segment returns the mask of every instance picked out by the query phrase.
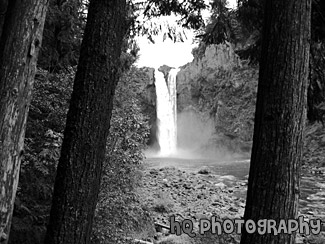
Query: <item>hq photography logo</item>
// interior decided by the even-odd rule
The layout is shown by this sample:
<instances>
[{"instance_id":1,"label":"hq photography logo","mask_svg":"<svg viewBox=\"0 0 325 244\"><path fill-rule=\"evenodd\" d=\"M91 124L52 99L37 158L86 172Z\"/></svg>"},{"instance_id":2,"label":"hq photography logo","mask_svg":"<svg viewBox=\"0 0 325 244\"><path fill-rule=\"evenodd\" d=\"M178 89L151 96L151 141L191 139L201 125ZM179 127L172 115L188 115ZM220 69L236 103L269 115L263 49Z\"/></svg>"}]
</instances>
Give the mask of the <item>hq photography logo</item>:
<instances>
[{"instance_id":1,"label":"hq photography logo","mask_svg":"<svg viewBox=\"0 0 325 244\"><path fill-rule=\"evenodd\" d=\"M293 219L276 221L271 219L261 219L256 222L252 220L234 219L226 219L222 221L219 220L214 216L209 219L199 219L199 234L203 235L207 232L212 232L210 233L220 235L224 233L229 234L234 233L241 234L244 229L247 233L251 234L257 231L260 235L269 234L277 235L280 234L291 234L295 232L306 235L314 234L315 236L321 232L322 223L320 219L313 219L308 222L304 220L302 216L297 219ZM176 221L174 216L170 216L170 233L173 234L180 235L184 233L193 238L197 235L194 232L194 223L189 219L185 219L181 221Z\"/></svg>"}]
</instances>

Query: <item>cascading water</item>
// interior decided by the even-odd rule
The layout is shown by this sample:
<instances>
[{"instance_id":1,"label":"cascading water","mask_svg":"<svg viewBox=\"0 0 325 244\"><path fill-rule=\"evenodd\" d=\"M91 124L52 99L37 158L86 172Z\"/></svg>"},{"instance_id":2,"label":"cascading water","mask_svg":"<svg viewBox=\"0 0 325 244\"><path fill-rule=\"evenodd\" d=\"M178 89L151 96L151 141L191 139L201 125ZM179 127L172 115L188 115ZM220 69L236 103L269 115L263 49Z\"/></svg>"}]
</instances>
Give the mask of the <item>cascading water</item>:
<instances>
[{"instance_id":1,"label":"cascading water","mask_svg":"<svg viewBox=\"0 0 325 244\"><path fill-rule=\"evenodd\" d=\"M169 73L167 84L166 83L163 73L155 69L155 82L157 98L157 111L158 131L157 135L158 141L160 148L160 156L167 156L172 154L176 152L177 140L177 118L176 95L176 76L179 69L171 69Z\"/></svg>"}]
</instances>

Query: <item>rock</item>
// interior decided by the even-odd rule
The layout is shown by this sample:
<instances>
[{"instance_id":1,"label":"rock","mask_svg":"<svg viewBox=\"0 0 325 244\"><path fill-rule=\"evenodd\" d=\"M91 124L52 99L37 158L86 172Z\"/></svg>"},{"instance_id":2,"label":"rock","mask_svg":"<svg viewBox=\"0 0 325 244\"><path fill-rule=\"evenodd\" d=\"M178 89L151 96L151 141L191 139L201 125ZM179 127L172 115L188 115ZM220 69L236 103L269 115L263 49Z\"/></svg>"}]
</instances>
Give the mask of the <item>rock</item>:
<instances>
[{"instance_id":1,"label":"rock","mask_svg":"<svg viewBox=\"0 0 325 244\"><path fill-rule=\"evenodd\" d=\"M138 86L139 86L141 92L138 94L141 98L142 104L142 109L143 113L149 117L150 131L149 141L149 145L153 145L157 143L156 132L157 128L156 123L156 92L154 83L155 79L154 74L155 70L156 69L147 67L144 67L139 70L143 72L143 74L139 78ZM138 79L135 79L136 82Z\"/></svg>"},{"instance_id":2,"label":"rock","mask_svg":"<svg viewBox=\"0 0 325 244\"><path fill-rule=\"evenodd\" d=\"M232 206L227 210L233 212L238 212L238 209Z\"/></svg>"},{"instance_id":3,"label":"rock","mask_svg":"<svg viewBox=\"0 0 325 244\"><path fill-rule=\"evenodd\" d=\"M156 169L152 169L148 172L153 175L158 175L158 171Z\"/></svg>"},{"instance_id":4,"label":"rock","mask_svg":"<svg viewBox=\"0 0 325 244\"><path fill-rule=\"evenodd\" d=\"M191 185L189 184L183 184L183 187L186 189L192 189Z\"/></svg>"},{"instance_id":5,"label":"rock","mask_svg":"<svg viewBox=\"0 0 325 244\"><path fill-rule=\"evenodd\" d=\"M218 179L223 180L227 180L232 181L236 180L236 177L232 175L225 175L223 176L222 176Z\"/></svg>"},{"instance_id":6,"label":"rock","mask_svg":"<svg viewBox=\"0 0 325 244\"><path fill-rule=\"evenodd\" d=\"M246 204L242 202L239 202L238 204L241 208L245 208Z\"/></svg>"},{"instance_id":7,"label":"rock","mask_svg":"<svg viewBox=\"0 0 325 244\"><path fill-rule=\"evenodd\" d=\"M203 184L199 184L201 185L198 185L197 189L206 189L206 186Z\"/></svg>"},{"instance_id":8,"label":"rock","mask_svg":"<svg viewBox=\"0 0 325 244\"><path fill-rule=\"evenodd\" d=\"M325 183L322 183L316 182L316 185L314 186L321 188L325 188Z\"/></svg>"},{"instance_id":9,"label":"rock","mask_svg":"<svg viewBox=\"0 0 325 244\"><path fill-rule=\"evenodd\" d=\"M163 73L165 78L166 81L169 73L169 71L174 67L166 66L168 65L163 65L159 67L158 70L159 71Z\"/></svg>"},{"instance_id":10,"label":"rock","mask_svg":"<svg viewBox=\"0 0 325 244\"><path fill-rule=\"evenodd\" d=\"M204 214L199 213L195 215L195 217L197 220L204 219L208 219L208 217Z\"/></svg>"},{"instance_id":11,"label":"rock","mask_svg":"<svg viewBox=\"0 0 325 244\"><path fill-rule=\"evenodd\" d=\"M198 174L202 174L206 175L211 173L211 171L207 168L202 168L204 169L200 169L198 172Z\"/></svg>"},{"instance_id":12,"label":"rock","mask_svg":"<svg viewBox=\"0 0 325 244\"><path fill-rule=\"evenodd\" d=\"M164 235L160 232L157 232L154 237L157 241L159 239Z\"/></svg>"},{"instance_id":13,"label":"rock","mask_svg":"<svg viewBox=\"0 0 325 244\"><path fill-rule=\"evenodd\" d=\"M164 183L164 186L166 187L170 187L172 186L168 183Z\"/></svg>"},{"instance_id":14,"label":"rock","mask_svg":"<svg viewBox=\"0 0 325 244\"><path fill-rule=\"evenodd\" d=\"M215 206L222 206L222 204L218 202L214 202L210 205Z\"/></svg>"},{"instance_id":15,"label":"rock","mask_svg":"<svg viewBox=\"0 0 325 244\"><path fill-rule=\"evenodd\" d=\"M216 183L215 186L221 188L225 188L226 186L224 183L220 182L218 183Z\"/></svg>"},{"instance_id":16,"label":"rock","mask_svg":"<svg viewBox=\"0 0 325 244\"><path fill-rule=\"evenodd\" d=\"M296 244L303 244L304 243L304 239L300 236L297 236L296 239Z\"/></svg>"}]
</instances>

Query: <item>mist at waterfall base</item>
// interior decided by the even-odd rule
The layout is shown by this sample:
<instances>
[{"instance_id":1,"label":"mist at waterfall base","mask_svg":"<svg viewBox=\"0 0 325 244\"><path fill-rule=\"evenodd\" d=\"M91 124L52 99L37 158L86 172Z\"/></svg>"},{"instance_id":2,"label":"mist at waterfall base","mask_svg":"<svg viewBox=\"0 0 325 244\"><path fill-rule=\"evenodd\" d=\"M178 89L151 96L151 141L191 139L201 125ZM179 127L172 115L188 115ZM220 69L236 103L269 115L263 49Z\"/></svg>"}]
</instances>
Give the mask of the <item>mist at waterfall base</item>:
<instances>
[{"instance_id":1,"label":"mist at waterfall base","mask_svg":"<svg viewBox=\"0 0 325 244\"><path fill-rule=\"evenodd\" d=\"M225 152L221 152L221 149L217 150L215 143L213 142L215 138L215 133L214 122L212 119L206 118L205 119L198 113L193 109L189 109L182 112L177 115L177 151L176 156L186 158L212 158L219 157L225 158L226 154Z\"/></svg>"},{"instance_id":2,"label":"mist at waterfall base","mask_svg":"<svg viewBox=\"0 0 325 244\"><path fill-rule=\"evenodd\" d=\"M212 159L220 161L225 161L232 160L234 155L228 152L224 149L218 148L215 142L216 138L214 123L213 119L209 118L205 118L191 106L177 114L177 107L176 98L177 94L176 89L176 76L179 69L171 69L166 81L164 74L156 69L155 72L155 81L157 100L157 138L159 146L159 151L149 148L146 152L146 156L149 158L161 157L168 158L199 159Z\"/></svg>"},{"instance_id":3,"label":"mist at waterfall base","mask_svg":"<svg viewBox=\"0 0 325 244\"><path fill-rule=\"evenodd\" d=\"M203 118L203 116L193 109L190 108L177 114L177 121L176 125L177 137L176 147L171 151L161 151L161 149L155 152L156 151L149 150L146 157L167 157L172 158L195 159L211 159L219 161L232 161L239 156L231 153L222 147L222 144L219 148L216 142L217 137L215 132L214 121L209 118Z\"/></svg>"}]
</instances>

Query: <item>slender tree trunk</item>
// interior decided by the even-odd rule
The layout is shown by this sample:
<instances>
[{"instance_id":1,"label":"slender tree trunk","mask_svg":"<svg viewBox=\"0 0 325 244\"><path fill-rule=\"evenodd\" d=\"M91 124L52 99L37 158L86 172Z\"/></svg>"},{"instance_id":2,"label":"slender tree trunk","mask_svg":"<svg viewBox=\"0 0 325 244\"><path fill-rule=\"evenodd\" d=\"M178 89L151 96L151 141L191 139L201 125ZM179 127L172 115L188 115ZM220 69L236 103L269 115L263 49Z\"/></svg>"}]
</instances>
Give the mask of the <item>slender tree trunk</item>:
<instances>
[{"instance_id":1,"label":"slender tree trunk","mask_svg":"<svg viewBox=\"0 0 325 244\"><path fill-rule=\"evenodd\" d=\"M297 218L297 209L298 205L300 164L302 156L302 142L306 113L307 84L309 60L310 38L310 22L311 0L274 0L266 2L263 36L262 55L260 66L260 74L258 88L253 145L246 206L244 220L252 219L256 222L262 219L272 219L278 222L281 218L287 220ZM295 235L279 234L268 234L260 235L257 231L251 235L246 232L242 234L241 244L295 243Z\"/></svg>"},{"instance_id":2,"label":"slender tree trunk","mask_svg":"<svg viewBox=\"0 0 325 244\"><path fill-rule=\"evenodd\" d=\"M0 243L7 243L9 235L12 214L18 182L21 157L23 153L24 138L26 121L36 67L38 53L40 48L44 23L49 0L11 0L7 7L3 25L0 43L0 161L1 165L0 174L0 238L4 241Z\"/></svg>"},{"instance_id":3,"label":"slender tree trunk","mask_svg":"<svg viewBox=\"0 0 325 244\"><path fill-rule=\"evenodd\" d=\"M109 131L114 92L119 78L119 61L123 39L127 30L126 17L126 0L91 0L89 6L87 22L82 45L78 67L74 83L74 87L70 104L60 159L57 171L50 220L45 240L45 244L80 244L89 243L91 234L94 213L97 201L100 185L101 172L105 155L106 142Z\"/></svg>"}]
</instances>

